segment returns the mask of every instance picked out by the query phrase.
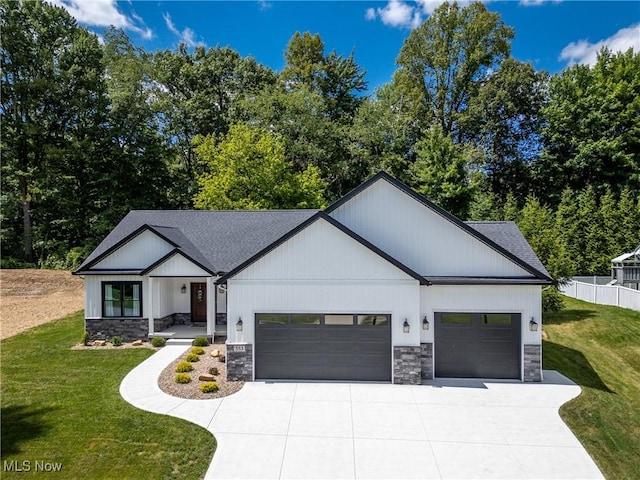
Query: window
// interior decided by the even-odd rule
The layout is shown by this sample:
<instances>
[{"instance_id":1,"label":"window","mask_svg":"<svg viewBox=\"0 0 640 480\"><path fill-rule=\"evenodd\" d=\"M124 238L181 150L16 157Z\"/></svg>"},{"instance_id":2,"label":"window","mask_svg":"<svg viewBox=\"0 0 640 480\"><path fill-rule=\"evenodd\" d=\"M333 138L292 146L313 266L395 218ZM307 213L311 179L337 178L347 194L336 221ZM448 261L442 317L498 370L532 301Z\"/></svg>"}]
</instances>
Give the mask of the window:
<instances>
[{"instance_id":1,"label":"window","mask_svg":"<svg viewBox=\"0 0 640 480\"><path fill-rule=\"evenodd\" d=\"M142 317L142 282L102 282L103 306L103 317Z\"/></svg>"},{"instance_id":2,"label":"window","mask_svg":"<svg viewBox=\"0 0 640 480\"><path fill-rule=\"evenodd\" d=\"M388 325L388 315L357 315L357 321L358 325L379 326Z\"/></svg>"},{"instance_id":3,"label":"window","mask_svg":"<svg viewBox=\"0 0 640 480\"><path fill-rule=\"evenodd\" d=\"M288 314L257 314L256 316L258 320L259 325L286 325L288 322Z\"/></svg>"},{"instance_id":4,"label":"window","mask_svg":"<svg viewBox=\"0 0 640 480\"><path fill-rule=\"evenodd\" d=\"M472 317L472 313L441 313L441 322L444 324L471 324Z\"/></svg>"},{"instance_id":5,"label":"window","mask_svg":"<svg viewBox=\"0 0 640 480\"><path fill-rule=\"evenodd\" d=\"M320 325L320 315L310 314L291 314L291 324L296 325Z\"/></svg>"},{"instance_id":6,"label":"window","mask_svg":"<svg viewBox=\"0 0 640 480\"><path fill-rule=\"evenodd\" d=\"M482 323L492 325L511 325L511 314L481 314Z\"/></svg>"},{"instance_id":7,"label":"window","mask_svg":"<svg viewBox=\"0 0 640 480\"><path fill-rule=\"evenodd\" d=\"M325 321L325 325L354 325L353 316L354 315L337 314L326 314L324 317Z\"/></svg>"}]
</instances>

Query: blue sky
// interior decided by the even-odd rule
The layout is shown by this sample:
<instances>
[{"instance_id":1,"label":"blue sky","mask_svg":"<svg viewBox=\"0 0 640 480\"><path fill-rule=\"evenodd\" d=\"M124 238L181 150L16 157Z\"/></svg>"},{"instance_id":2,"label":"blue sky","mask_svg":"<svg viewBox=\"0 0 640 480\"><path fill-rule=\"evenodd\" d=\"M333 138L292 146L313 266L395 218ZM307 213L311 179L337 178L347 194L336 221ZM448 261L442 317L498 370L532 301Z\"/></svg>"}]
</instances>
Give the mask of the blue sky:
<instances>
[{"instance_id":1,"label":"blue sky","mask_svg":"<svg viewBox=\"0 0 640 480\"><path fill-rule=\"evenodd\" d=\"M437 0L334 1L208 1L52 0L57 4L63 6L83 25L100 35L106 25L113 25L123 28L136 44L148 51L174 48L182 41L191 46L230 46L244 56L251 55L259 62L279 71L284 65L283 53L290 38L297 31L319 33L328 52L333 50L346 56L354 50L356 60L367 72L366 78L371 89L390 80L395 67L395 59L405 38L442 2ZM485 2L488 9L499 13L506 24L515 28L516 36L512 43L512 55L519 60L531 62L536 68L555 73L574 63L594 63L597 50L606 45L616 52L631 47L640 52L640 1L576 1L514 0Z\"/></svg>"}]
</instances>

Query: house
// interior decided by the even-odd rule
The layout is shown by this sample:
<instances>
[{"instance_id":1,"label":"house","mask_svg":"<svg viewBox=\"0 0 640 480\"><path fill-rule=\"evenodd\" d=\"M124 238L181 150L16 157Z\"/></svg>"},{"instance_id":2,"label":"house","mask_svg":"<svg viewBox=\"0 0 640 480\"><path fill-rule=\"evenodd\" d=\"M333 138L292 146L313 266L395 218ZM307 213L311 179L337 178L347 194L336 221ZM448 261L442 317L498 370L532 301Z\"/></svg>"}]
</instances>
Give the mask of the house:
<instances>
[{"instance_id":1,"label":"house","mask_svg":"<svg viewBox=\"0 0 640 480\"><path fill-rule=\"evenodd\" d=\"M131 211L74 273L84 276L86 329L92 337L119 335L127 339L161 335L191 334L226 335L228 377L243 379L317 379L383 381L414 384L435 377L507 378L528 381L541 381L541 288L553 281L513 222L463 222L387 174L381 172L324 210L234 211Z\"/></svg>"},{"instance_id":2,"label":"house","mask_svg":"<svg viewBox=\"0 0 640 480\"><path fill-rule=\"evenodd\" d=\"M624 287L635 288L636 290L640 290L640 244L633 252L623 254L611 260L611 284L617 284Z\"/></svg>"}]
</instances>

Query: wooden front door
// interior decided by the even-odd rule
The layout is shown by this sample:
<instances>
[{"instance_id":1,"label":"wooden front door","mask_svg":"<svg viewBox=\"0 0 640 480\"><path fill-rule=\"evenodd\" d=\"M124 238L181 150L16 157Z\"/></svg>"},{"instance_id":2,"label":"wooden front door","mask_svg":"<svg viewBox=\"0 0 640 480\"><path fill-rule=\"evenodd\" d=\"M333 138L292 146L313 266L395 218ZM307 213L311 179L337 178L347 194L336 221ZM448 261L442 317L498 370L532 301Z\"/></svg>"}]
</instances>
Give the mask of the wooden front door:
<instances>
[{"instance_id":1,"label":"wooden front door","mask_svg":"<svg viewBox=\"0 0 640 480\"><path fill-rule=\"evenodd\" d=\"M191 283L191 322L207 322L207 296L206 283Z\"/></svg>"}]
</instances>

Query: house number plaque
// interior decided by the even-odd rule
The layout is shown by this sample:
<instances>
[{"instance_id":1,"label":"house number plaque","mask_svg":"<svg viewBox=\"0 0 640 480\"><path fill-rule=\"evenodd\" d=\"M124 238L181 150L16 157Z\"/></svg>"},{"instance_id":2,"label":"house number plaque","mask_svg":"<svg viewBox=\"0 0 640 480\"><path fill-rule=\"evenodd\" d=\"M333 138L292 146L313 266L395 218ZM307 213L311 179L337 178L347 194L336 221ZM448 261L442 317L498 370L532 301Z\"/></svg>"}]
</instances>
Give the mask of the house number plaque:
<instances>
[{"instance_id":1,"label":"house number plaque","mask_svg":"<svg viewBox=\"0 0 640 480\"><path fill-rule=\"evenodd\" d=\"M242 345L234 345L233 347L233 351L236 352L244 352L246 351L246 347Z\"/></svg>"}]
</instances>

